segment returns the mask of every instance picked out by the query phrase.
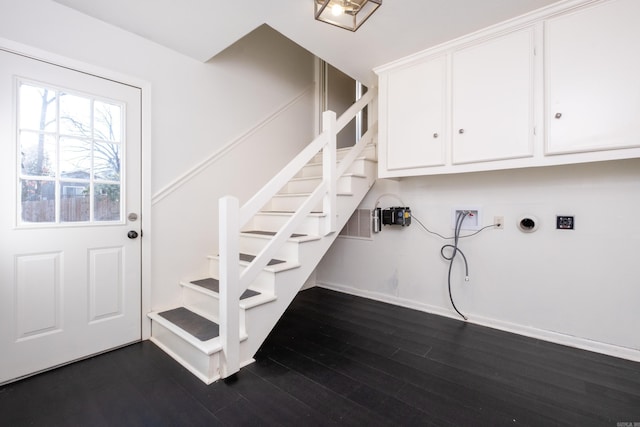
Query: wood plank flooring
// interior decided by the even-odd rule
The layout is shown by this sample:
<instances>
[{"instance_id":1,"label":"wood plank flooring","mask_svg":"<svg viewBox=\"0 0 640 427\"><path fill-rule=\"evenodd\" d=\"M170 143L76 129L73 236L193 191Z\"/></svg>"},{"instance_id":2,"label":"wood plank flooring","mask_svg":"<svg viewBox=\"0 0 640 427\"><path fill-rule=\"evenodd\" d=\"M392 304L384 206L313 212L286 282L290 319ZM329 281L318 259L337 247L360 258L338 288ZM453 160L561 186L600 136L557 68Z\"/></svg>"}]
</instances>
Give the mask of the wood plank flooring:
<instances>
[{"instance_id":1,"label":"wood plank flooring","mask_svg":"<svg viewBox=\"0 0 640 427\"><path fill-rule=\"evenodd\" d=\"M314 426L319 425L374 426L513 426L627 426L640 425L640 364L566 347L314 287L300 293L256 356L256 363L242 370L233 381L204 385L148 341L140 343L23 380L0 388L0 425L15 426L218 426Z\"/></svg>"}]
</instances>

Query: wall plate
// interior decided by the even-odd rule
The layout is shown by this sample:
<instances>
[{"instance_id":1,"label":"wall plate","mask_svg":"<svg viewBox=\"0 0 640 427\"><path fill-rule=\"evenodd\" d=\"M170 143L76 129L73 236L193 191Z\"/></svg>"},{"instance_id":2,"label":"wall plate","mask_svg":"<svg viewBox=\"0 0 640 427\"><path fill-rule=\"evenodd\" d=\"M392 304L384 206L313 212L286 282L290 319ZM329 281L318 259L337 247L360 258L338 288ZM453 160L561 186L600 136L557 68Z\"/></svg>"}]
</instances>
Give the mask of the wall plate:
<instances>
[{"instance_id":1,"label":"wall plate","mask_svg":"<svg viewBox=\"0 0 640 427\"><path fill-rule=\"evenodd\" d=\"M477 206L459 206L452 209L451 227L455 230L456 223L458 216L459 212L465 211L469 211L471 213L465 217L462 224L461 230L471 230L478 231L482 226L482 212L481 207Z\"/></svg>"}]
</instances>

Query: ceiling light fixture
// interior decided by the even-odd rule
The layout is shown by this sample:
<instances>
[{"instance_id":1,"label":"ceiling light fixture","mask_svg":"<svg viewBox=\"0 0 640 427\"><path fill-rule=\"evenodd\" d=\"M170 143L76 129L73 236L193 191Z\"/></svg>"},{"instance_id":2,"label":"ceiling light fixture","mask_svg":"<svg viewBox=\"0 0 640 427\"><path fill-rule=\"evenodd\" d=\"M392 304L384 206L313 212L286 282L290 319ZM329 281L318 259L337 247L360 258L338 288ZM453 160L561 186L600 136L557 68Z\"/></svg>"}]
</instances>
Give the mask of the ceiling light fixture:
<instances>
[{"instance_id":1,"label":"ceiling light fixture","mask_svg":"<svg viewBox=\"0 0 640 427\"><path fill-rule=\"evenodd\" d=\"M342 28L352 31L356 31L373 13L381 4L383 0L314 0L315 8L315 19Z\"/></svg>"}]
</instances>

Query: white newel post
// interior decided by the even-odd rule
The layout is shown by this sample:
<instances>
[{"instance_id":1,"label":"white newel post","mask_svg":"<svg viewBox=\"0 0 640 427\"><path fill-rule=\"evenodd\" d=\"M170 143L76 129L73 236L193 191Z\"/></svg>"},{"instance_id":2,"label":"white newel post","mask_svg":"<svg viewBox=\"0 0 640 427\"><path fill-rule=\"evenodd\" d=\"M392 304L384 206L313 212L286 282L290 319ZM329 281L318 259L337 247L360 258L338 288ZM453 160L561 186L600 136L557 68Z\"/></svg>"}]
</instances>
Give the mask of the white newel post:
<instances>
[{"instance_id":1,"label":"white newel post","mask_svg":"<svg viewBox=\"0 0 640 427\"><path fill-rule=\"evenodd\" d=\"M239 201L236 197L226 196L219 200L219 239L220 243L219 288L220 305L219 310L220 316L219 320L220 334L225 361L222 365L221 376L225 378L239 371L239 348L240 344L239 305L239 222L240 214Z\"/></svg>"},{"instance_id":2,"label":"white newel post","mask_svg":"<svg viewBox=\"0 0 640 427\"><path fill-rule=\"evenodd\" d=\"M337 124L336 113L332 111L325 111L323 114L323 132L327 135L328 141L323 150L323 180L327 187L327 193L324 198L323 203L323 211L325 215L325 235L335 232L337 228L337 212L336 208L337 200L336 154L337 144Z\"/></svg>"}]
</instances>

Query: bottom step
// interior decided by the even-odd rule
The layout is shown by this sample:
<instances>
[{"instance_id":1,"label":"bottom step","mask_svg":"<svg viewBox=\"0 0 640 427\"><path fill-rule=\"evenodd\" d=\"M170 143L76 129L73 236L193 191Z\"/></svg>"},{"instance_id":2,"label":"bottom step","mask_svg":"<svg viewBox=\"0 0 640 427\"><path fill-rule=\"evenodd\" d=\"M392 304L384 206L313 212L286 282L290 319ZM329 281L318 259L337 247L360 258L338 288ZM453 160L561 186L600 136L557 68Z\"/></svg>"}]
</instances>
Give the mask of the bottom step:
<instances>
[{"instance_id":1,"label":"bottom step","mask_svg":"<svg viewBox=\"0 0 640 427\"><path fill-rule=\"evenodd\" d=\"M189 327L179 320L178 321L182 326L173 323L170 319L184 316L180 311L171 310L160 313L149 313L148 317L152 320L152 332L150 340L175 360L206 384L210 384L220 378L220 363L222 346L219 337L203 341L187 332Z\"/></svg>"},{"instance_id":2,"label":"bottom step","mask_svg":"<svg viewBox=\"0 0 640 427\"><path fill-rule=\"evenodd\" d=\"M223 361L222 343L219 334L219 328L218 324L183 307L172 309L160 312L152 312L147 315L152 321L152 331L150 340L198 378L208 385L221 378L220 372ZM242 333L238 338L242 342L247 339L246 333ZM254 359L243 361L242 366L251 363Z\"/></svg>"},{"instance_id":3,"label":"bottom step","mask_svg":"<svg viewBox=\"0 0 640 427\"><path fill-rule=\"evenodd\" d=\"M158 315L164 318L189 334L197 338L201 341L206 341L215 338L219 336L219 325L183 307L179 307L168 311L158 313Z\"/></svg>"}]
</instances>

